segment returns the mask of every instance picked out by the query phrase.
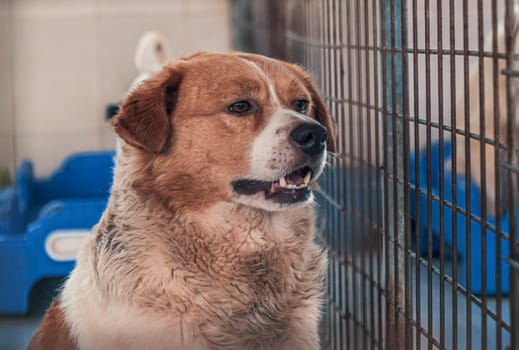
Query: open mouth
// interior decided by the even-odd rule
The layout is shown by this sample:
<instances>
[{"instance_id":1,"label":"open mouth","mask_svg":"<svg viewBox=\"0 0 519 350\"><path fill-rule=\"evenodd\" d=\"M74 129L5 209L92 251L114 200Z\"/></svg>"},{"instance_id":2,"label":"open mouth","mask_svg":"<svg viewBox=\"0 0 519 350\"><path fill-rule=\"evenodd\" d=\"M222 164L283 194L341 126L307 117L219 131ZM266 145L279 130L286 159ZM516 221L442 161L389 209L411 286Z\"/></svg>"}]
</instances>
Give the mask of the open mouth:
<instances>
[{"instance_id":1,"label":"open mouth","mask_svg":"<svg viewBox=\"0 0 519 350\"><path fill-rule=\"evenodd\" d=\"M306 166L305 167L299 168L275 181L245 180L239 180L234 182L233 185L234 191L240 194L247 195L252 195L263 191L266 198L275 202L285 204L298 202L307 200L311 193L311 189L308 186L313 175L311 167Z\"/></svg>"}]
</instances>

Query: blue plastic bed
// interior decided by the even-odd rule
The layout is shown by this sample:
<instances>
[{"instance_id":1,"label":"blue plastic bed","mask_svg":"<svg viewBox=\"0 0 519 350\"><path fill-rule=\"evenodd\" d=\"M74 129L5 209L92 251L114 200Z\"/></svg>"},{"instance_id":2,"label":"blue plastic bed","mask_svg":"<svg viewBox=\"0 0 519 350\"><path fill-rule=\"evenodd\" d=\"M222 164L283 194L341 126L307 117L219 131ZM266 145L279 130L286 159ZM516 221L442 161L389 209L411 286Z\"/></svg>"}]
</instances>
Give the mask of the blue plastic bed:
<instances>
[{"instance_id":1,"label":"blue plastic bed","mask_svg":"<svg viewBox=\"0 0 519 350\"><path fill-rule=\"evenodd\" d=\"M23 314L28 312L29 305L28 301L30 292L35 283L45 278L66 276L73 268L79 245L99 219L106 205L112 181L112 175L114 152L108 151L101 151L74 154L64 160L61 166L47 179L36 179L33 175L33 167L31 161L24 161L17 170L15 186L3 189L0 193L0 314Z\"/></svg>"}]
</instances>

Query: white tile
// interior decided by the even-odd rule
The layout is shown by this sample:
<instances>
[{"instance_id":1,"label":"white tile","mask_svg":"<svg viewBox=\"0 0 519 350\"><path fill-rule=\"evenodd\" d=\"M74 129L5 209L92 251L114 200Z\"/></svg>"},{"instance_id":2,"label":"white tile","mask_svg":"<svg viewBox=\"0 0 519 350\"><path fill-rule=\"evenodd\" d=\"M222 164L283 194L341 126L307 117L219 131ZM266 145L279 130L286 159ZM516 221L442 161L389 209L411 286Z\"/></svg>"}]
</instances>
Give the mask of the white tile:
<instances>
[{"instance_id":1,"label":"white tile","mask_svg":"<svg viewBox=\"0 0 519 350\"><path fill-rule=\"evenodd\" d=\"M92 16L95 11L95 0L16 0L11 2L12 14L14 18L21 19L33 19L40 18L53 19L67 17L79 17Z\"/></svg>"},{"instance_id":2,"label":"white tile","mask_svg":"<svg viewBox=\"0 0 519 350\"><path fill-rule=\"evenodd\" d=\"M183 50L188 52L203 51L208 51L225 52L231 49L230 37L231 35L229 25L230 21L228 13L222 12L217 12L213 13L206 13L190 16L185 22L184 31L185 35L180 37L180 43Z\"/></svg>"},{"instance_id":3,"label":"white tile","mask_svg":"<svg viewBox=\"0 0 519 350\"><path fill-rule=\"evenodd\" d=\"M158 15L168 13L170 14L175 13L186 13L187 8L189 1L179 0L150 0L146 1L136 0L97 0L96 5L96 10L99 15L119 16L123 15L135 15L140 16Z\"/></svg>"},{"instance_id":4,"label":"white tile","mask_svg":"<svg viewBox=\"0 0 519 350\"><path fill-rule=\"evenodd\" d=\"M0 51L0 136L12 136L14 131L13 126L12 101L12 68L11 53L11 36L9 11L8 2L0 2L0 47L2 48Z\"/></svg>"},{"instance_id":5,"label":"white tile","mask_svg":"<svg viewBox=\"0 0 519 350\"><path fill-rule=\"evenodd\" d=\"M13 24L14 39L13 45L14 79L14 107L16 118L16 130L19 135L36 135L42 132L78 132L85 129L95 129L98 119L103 117L95 114L96 88L95 71L96 67L95 56L95 35L94 18L79 18L44 19L14 19Z\"/></svg>"},{"instance_id":6,"label":"white tile","mask_svg":"<svg viewBox=\"0 0 519 350\"><path fill-rule=\"evenodd\" d=\"M215 14L218 13L222 14L230 11L230 5L228 0L192 0L185 2L187 6L187 15L192 16L207 13Z\"/></svg>"},{"instance_id":7,"label":"white tile","mask_svg":"<svg viewBox=\"0 0 519 350\"><path fill-rule=\"evenodd\" d=\"M14 141L12 137L0 136L0 167L7 167L9 170L11 175L13 175L15 170L14 151Z\"/></svg>"}]
</instances>

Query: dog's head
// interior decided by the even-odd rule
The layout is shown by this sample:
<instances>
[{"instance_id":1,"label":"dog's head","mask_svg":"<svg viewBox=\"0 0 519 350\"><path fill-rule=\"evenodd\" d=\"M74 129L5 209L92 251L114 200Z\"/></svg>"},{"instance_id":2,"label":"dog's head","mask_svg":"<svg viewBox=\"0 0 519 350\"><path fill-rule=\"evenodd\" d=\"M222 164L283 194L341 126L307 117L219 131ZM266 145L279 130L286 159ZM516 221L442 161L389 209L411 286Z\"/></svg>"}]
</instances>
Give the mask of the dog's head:
<instances>
[{"instance_id":1,"label":"dog's head","mask_svg":"<svg viewBox=\"0 0 519 350\"><path fill-rule=\"evenodd\" d=\"M298 66L252 54L215 54L201 53L173 63L134 90L123 103L119 113L113 120L116 132L125 142L122 153L137 155L138 159L133 166L141 167L139 179L135 179L135 186L158 195L172 205L198 207L221 201L230 201L270 211L296 207L312 201L313 196L310 184L320 175L325 164L327 151L334 151L334 131L332 121L318 92L308 75Z\"/></svg>"}]
</instances>

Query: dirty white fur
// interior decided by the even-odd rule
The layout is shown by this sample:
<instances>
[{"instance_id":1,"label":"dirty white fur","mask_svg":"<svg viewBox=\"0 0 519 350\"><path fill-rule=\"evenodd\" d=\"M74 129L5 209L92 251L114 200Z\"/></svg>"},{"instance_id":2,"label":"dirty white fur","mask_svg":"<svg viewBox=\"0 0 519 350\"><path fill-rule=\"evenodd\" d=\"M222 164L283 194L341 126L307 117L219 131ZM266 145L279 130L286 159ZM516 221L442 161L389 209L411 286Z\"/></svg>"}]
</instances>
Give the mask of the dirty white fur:
<instances>
[{"instance_id":1,"label":"dirty white fur","mask_svg":"<svg viewBox=\"0 0 519 350\"><path fill-rule=\"evenodd\" d=\"M79 349L92 350L98 349L129 350L152 349L156 350L177 349L181 343L184 349L200 350L205 349L201 339L197 338L184 323L182 317L152 313L131 303L127 302L126 298L133 298L132 294L139 291L126 290L126 297L121 300L118 296L101 294L95 278L95 262L91 260L94 255L94 238L90 237L83 247L78 260L78 266L71 275L61 296L61 301L67 321L71 327L71 334L75 339ZM112 266L113 271L120 269L120 266ZM120 278L113 280L113 283L118 283Z\"/></svg>"},{"instance_id":2,"label":"dirty white fur","mask_svg":"<svg viewBox=\"0 0 519 350\"><path fill-rule=\"evenodd\" d=\"M95 229L95 236L89 239L80 253L77 266L67 283L61 297L62 309L80 350L109 349L152 349L201 350L209 349L318 350L318 325L322 280L326 266L325 256L313 242L314 213L311 205L285 212L268 213L253 208L230 203L219 203L200 212L186 213L180 218L146 201L123 185L132 171L119 159L114 187L108 209ZM259 311L246 311L256 300L255 292L257 288L246 268L257 254L267 254L272 260L265 267L271 276L282 278L284 287L280 291L264 290L265 305L256 305ZM262 328L261 314L270 314L274 328ZM107 222L117 233L107 239ZM210 258L200 266L192 263L205 258ZM245 312L236 319L231 315ZM147 225L143 228L142 221L147 219ZM285 310L289 303L293 308ZM294 302L294 295L300 295ZM258 263L264 263L263 257Z\"/></svg>"}]
</instances>

